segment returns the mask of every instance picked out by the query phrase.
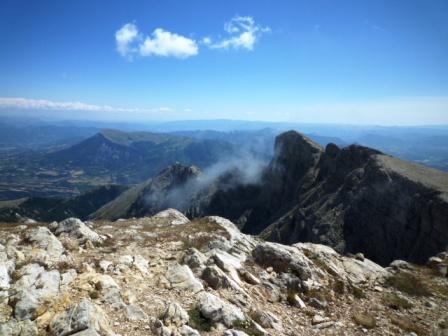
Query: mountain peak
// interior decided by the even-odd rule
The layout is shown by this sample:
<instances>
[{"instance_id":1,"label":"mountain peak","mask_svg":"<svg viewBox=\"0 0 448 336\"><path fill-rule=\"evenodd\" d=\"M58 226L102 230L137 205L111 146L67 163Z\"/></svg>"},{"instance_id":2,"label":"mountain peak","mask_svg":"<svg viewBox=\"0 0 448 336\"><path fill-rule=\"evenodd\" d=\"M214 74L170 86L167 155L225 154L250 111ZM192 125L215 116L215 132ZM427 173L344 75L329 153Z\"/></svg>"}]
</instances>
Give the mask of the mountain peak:
<instances>
[{"instance_id":1,"label":"mountain peak","mask_svg":"<svg viewBox=\"0 0 448 336\"><path fill-rule=\"evenodd\" d=\"M285 184L290 188L296 185L299 180L301 180L311 167L316 165L324 151L321 146L302 134L295 131L288 131L277 136L275 142L274 157L270 164L269 170L271 177L279 183ZM278 182L280 178L282 182Z\"/></svg>"}]
</instances>

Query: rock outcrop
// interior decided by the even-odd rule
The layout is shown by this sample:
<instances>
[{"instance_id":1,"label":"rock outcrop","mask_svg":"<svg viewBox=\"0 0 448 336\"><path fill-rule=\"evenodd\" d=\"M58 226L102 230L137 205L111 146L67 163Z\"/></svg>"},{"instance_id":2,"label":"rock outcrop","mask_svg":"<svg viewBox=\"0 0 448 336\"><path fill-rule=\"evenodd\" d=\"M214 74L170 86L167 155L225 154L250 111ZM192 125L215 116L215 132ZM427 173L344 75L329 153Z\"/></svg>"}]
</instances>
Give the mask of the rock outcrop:
<instances>
[{"instance_id":1,"label":"rock outcrop","mask_svg":"<svg viewBox=\"0 0 448 336\"><path fill-rule=\"evenodd\" d=\"M447 328L448 252L442 252L428 259L426 267L399 260L384 268L360 254L345 257L328 246L310 243L298 243L290 246L269 242L244 234L229 220L215 216L180 222L183 217L172 209L155 216L114 222L102 221L85 223L73 218L48 225L37 223L32 226L5 224L0 227L0 336L63 336L164 335L168 336L269 335L273 336L331 334L399 335L408 333L420 335L446 335Z\"/></svg>"}]
</instances>

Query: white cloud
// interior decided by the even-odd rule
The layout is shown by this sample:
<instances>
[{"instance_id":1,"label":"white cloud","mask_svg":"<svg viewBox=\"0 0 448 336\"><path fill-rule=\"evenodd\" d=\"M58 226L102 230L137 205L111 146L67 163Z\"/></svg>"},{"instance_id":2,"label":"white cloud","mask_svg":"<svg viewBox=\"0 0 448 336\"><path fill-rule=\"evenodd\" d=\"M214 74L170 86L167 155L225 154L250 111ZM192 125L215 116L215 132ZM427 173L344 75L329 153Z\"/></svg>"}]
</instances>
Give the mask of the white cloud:
<instances>
[{"instance_id":1,"label":"white cloud","mask_svg":"<svg viewBox=\"0 0 448 336\"><path fill-rule=\"evenodd\" d=\"M255 20L249 16L236 16L224 25L224 29L230 36L214 43L210 39L208 45L213 49L230 49L228 48L253 50L255 44L262 34L270 31L270 27L263 27L255 23Z\"/></svg>"},{"instance_id":2,"label":"white cloud","mask_svg":"<svg viewBox=\"0 0 448 336\"><path fill-rule=\"evenodd\" d=\"M70 111L99 112L122 113L130 113L141 114L157 112L163 113L174 112L173 108L167 107L159 107L150 109L132 108L127 108L115 107L107 105L97 105L80 102L57 102L48 100L40 99L14 98L4 98L0 97L0 108L10 108L24 110L47 110Z\"/></svg>"},{"instance_id":3,"label":"white cloud","mask_svg":"<svg viewBox=\"0 0 448 336\"><path fill-rule=\"evenodd\" d=\"M168 57L170 56L178 58L187 58L198 54L198 48L197 43L193 40L177 34L166 31L160 28L158 28L153 32L152 37L146 37L139 47L140 56L152 56L152 55Z\"/></svg>"},{"instance_id":4,"label":"white cloud","mask_svg":"<svg viewBox=\"0 0 448 336\"><path fill-rule=\"evenodd\" d=\"M196 41L175 33L170 32L160 28L155 29L151 36L145 36L141 33L139 31L136 25L132 23L128 23L124 25L115 33L116 45L117 50L121 56L132 59L134 55L138 55L142 57L154 56L173 57L184 59L198 54L198 47Z\"/></svg>"},{"instance_id":5,"label":"white cloud","mask_svg":"<svg viewBox=\"0 0 448 336\"><path fill-rule=\"evenodd\" d=\"M115 34L116 43L116 47L121 56L126 57L131 56L135 50L131 46L135 41L139 39L139 33L136 25L131 23L127 23L120 28Z\"/></svg>"},{"instance_id":6,"label":"white cloud","mask_svg":"<svg viewBox=\"0 0 448 336\"><path fill-rule=\"evenodd\" d=\"M254 46L261 36L263 34L270 31L270 27L263 27L256 23L252 16L235 16L229 22L225 23L224 27L227 37L218 39L213 39L209 36L205 36L197 41L193 39L159 28L155 29L151 35L145 35L140 32L134 23L126 23L115 33L116 47L119 54L124 57L132 60L134 56L147 57L153 56L166 57L173 57L183 59L199 54L199 44L205 45L212 49L240 49L253 50Z\"/></svg>"},{"instance_id":7,"label":"white cloud","mask_svg":"<svg viewBox=\"0 0 448 336\"><path fill-rule=\"evenodd\" d=\"M151 110L154 112L173 112L173 109L169 107L161 107L157 108Z\"/></svg>"},{"instance_id":8,"label":"white cloud","mask_svg":"<svg viewBox=\"0 0 448 336\"><path fill-rule=\"evenodd\" d=\"M210 45L212 43L212 39L209 37L204 37L201 42L206 45Z\"/></svg>"}]
</instances>

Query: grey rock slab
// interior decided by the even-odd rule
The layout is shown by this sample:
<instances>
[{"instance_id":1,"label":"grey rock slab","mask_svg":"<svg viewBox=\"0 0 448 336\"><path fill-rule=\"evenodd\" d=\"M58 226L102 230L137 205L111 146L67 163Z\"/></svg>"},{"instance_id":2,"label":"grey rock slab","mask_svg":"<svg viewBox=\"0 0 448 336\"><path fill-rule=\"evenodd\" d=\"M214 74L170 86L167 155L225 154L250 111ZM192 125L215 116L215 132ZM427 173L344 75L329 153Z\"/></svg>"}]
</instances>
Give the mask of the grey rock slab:
<instances>
[{"instance_id":1,"label":"grey rock slab","mask_svg":"<svg viewBox=\"0 0 448 336\"><path fill-rule=\"evenodd\" d=\"M191 270L187 265L182 265L176 264L170 267L169 267L167 271L165 276L172 288L176 288L180 289L189 290L195 293L199 292L203 290L203 286L201 282L196 278Z\"/></svg>"},{"instance_id":2,"label":"grey rock slab","mask_svg":"<svg viewBox=\"0 0 448 336\"><path fill-rule=\"evenodd\" d=\"M167 303L165 311L163 316L163 320L164 324L168 326L173 325L179 327L188 323L189 321L189 316L187 312L183 309L181 305L175 302L171 302Z\"/></svg>"},{"instance_id":3,"label":"grey rock slab","mask_svg":"<svg viewBox=\"0 0 448 336\"><path fill-rule=\"evenodd\" d=\"M234 322L240 320L245 320L245 316L243 312L237 307L231 304L226 302L212 294L205 292L201 292L198 297L198 304L197 306L202 316L213 323L217 324L221 323L227 327L232 327Z\"/></svg>"},{"instance_id":4,"label":"grey rock slab","mask_svg":"<svg viewBox=\"0 0 448 336\"><path fill-rule=\"evenodd\" d=\"M84 243L88 240L99 243L103 241L102 237L101 237L94 231L90 228L82 221L76 218L68 218L58 223L58 227L55 231L56 235L61 235L59 234L65 233L83 243Z\"/></svg>"},{"instance_id":5,"label":"grey rock slab","mask_svg":"<svg viewBox=\"0 0 448 336\"><path fill-rule=\"evenodd\" d=\"M69 307L63 312L56 315L50 323L49 329L52 335L59 336L75 334L79 332L83 332L90 329L102 335L113 335L109 326L107 317L103 311L97 306L88 300L84 298L82 301Z\"/></svg>"}]
</instances>

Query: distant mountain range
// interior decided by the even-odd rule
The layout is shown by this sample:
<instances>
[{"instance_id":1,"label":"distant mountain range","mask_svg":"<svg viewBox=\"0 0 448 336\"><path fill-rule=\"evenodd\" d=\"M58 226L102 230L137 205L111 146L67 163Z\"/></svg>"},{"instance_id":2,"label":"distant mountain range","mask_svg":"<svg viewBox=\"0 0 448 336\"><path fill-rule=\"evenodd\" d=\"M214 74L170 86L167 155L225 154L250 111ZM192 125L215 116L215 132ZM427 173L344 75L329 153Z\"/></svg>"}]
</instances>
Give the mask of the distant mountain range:
<instances>
[{"instance_id":1,"label":"distant mountain range","mask_svg":"<svg viewBox=\"0 0 448 336\"><path fill-rule=\"evenodd\" d=\"M73 197L98 186L112 184L131 185L139 183L157 174L167 166L177 162L187 165L195 165L202 169L218 164L250 157L266 163L272 160L275 137L287 128L298 129L323 147L332 142L342 148L354 144L371 147L396 157L448 171L448 127L387 127L256 122L220 120L136 124L72 121L59 121L45 122L28 119L24 120L0 118L0 200L8 200L34 196L47 197ZM107 126L117 129L100 129Z\"/></svg>"},{"instance_id":2,"label":"distant mountain range","mask_svg":"<svg viewBox=\"0 0 448 336\"><path fill-rule=\"evenodd\" d=\"M187 137L165 134L145 132L125 132L114 130L105 130L75 145L63 150L47 154L44 159L45 163L57 167L64 166L68 169L81 169L90 175L102 174L106 172L115 178L117 182L126 184L139 182L152 176L167 166L179 162L186 164L194 164L203 168L215 163L224 158L231 156L235 151L232 145L225 141L206 139L196 139Z\"/></svg>"}]
</instances>

